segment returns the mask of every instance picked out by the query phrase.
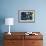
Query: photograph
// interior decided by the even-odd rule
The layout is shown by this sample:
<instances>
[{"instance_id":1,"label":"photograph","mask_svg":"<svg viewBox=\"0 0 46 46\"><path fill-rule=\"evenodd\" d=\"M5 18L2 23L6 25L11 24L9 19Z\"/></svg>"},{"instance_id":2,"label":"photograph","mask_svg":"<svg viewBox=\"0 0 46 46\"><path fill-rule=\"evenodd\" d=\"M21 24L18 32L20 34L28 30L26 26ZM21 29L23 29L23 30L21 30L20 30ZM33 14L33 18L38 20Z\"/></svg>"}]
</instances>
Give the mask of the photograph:
<instances>
[{"instance_id":1,"label":"photograph","mask_svg":"<svg viewBox=\"0 0 46 46\"><path fill-rule=\"evenodd\" d=\"M28 22L32 23L30 22L34 23L35 21L35 10L19 10L18 13L18 21L21 22L30 23Z\"/></svg>"}]
</instances>

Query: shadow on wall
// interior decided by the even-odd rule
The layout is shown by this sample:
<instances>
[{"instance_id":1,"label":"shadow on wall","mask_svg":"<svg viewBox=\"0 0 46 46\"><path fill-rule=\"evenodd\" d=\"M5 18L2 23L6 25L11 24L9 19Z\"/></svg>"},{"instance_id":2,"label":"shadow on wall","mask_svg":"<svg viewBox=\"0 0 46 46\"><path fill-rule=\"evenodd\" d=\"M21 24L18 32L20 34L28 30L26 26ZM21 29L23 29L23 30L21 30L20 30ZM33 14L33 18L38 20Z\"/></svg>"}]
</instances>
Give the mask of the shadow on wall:
<instances>
[{"instance_id":1,"label":"shadow on wall","mask_svg":"<svg viewBox=\"0 0 46 46\"><path fill-rule=\"evenodd\" d=\"M5 17L4 16L0 16L0 46L3 46L3 35L4 33L2 31L2 25L4 25L5 21Z\"/></svg>"}]
</instances>

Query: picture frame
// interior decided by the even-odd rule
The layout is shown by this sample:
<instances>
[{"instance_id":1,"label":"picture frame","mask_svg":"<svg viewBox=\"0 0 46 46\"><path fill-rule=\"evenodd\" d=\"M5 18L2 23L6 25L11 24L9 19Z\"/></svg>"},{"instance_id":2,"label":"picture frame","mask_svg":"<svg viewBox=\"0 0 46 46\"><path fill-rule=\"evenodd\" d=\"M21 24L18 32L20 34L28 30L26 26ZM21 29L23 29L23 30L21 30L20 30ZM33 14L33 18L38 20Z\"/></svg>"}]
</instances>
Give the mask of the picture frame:
<instances>
[{"instance_id":1,"label":"picture frame","mask_svg":"<svg viewBox=\"0 0 46 46\"><path fill-rule=\"evenodd\" d=\"M35 10L19 10L18 13L18 22L23 23L34 23L35 21Z\"/></svg>"}]
</instances>

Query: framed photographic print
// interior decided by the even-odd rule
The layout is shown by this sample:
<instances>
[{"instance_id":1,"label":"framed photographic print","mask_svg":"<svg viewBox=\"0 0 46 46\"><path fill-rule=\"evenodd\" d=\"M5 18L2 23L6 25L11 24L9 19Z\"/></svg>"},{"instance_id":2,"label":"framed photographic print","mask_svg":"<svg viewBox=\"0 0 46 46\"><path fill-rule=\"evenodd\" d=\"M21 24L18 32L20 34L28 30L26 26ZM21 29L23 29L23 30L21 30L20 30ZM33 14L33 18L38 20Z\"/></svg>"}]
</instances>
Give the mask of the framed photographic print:
<instances>
[{"instance_id":1,"label":"framed photographic print","mask_svg":"<svg viewBox=\"0 0 46 46\"><path fill-rule=\"evenodd\" d=\"M35 21L35 10L19 10L18 13L18 20L19 22L28 23L34 23Z\"/></svg>"}]
</instances>

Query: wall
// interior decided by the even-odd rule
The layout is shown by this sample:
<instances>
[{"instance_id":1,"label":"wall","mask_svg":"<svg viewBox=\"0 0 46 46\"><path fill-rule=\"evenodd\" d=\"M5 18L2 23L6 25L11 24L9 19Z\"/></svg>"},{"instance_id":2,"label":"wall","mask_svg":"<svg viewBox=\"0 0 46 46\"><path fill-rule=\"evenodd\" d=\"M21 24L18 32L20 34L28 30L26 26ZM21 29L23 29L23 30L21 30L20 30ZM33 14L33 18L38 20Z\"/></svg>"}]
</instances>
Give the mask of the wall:
<instances>
[{"instance_id":1,"label":"wall","mask_svg":"<svg viewBox=\"0 0 46 46\"><path fill-rule=\"evenodd\" d=\"M46 31L46 24L45 26L46 22L45 19L46 21L46 7L45 3L46 5L46 0L0 0L1 2L1 12L0 16L8 17L12 17L15 18L15 24L11 29L11 31L38 31L42 32ZM35 10L35 23L18 23L18 10ZM1 30L3 31L1 32L9 31L7 29L9 28L5 25L3 25ZM7 28L6 29L6 27L7 27Z\"/></svg>"},{"instance_id":2,"label":"wall","mask_svg":"<svg viewBox=\"0 0 46 46\"><path fill-rule=\"evenodd\" d=\"M14 29L10 29L13 31L39 31L43 32L46 31L46 24L45 26L46 22L45 20L46 18L46 8L45 4L46 4L45 0L34 0L36 1L32 0L1 0L1 15L0 16L9 17L14 17L15 19L15 24L12 28ZM18 10L35 10L35 23L18 23ZM8 31L7 30L8 27L5 25L3 25L2 28L2 32ZM6 27L7 27L7 28L6 29ZM15 28L13 28L13 27L14 27Z\"/></svg>"},{"instance_id":3,"label":"wall","mask_svg":"<svg viewBox=\"0 0 46 46\"><path fill-rule=\"evenodd\" d=\"M15 18L15 22L14 26L11 27L11 31L13 32L16 31L14 32L19 31L23 32L26 31L30 31L28 32L34 31L32 32L36 31L41 32L46 32L46 0L0 0L0 17L3 18L11 17ZM18 23L18 10L35 10L35 23ZM1 25L0 23L1 27L0 25L0 31L2 32L6 32L7 31L8 33L8 26L7 26L4 24Z\"/></svg>"}]
</instances>

